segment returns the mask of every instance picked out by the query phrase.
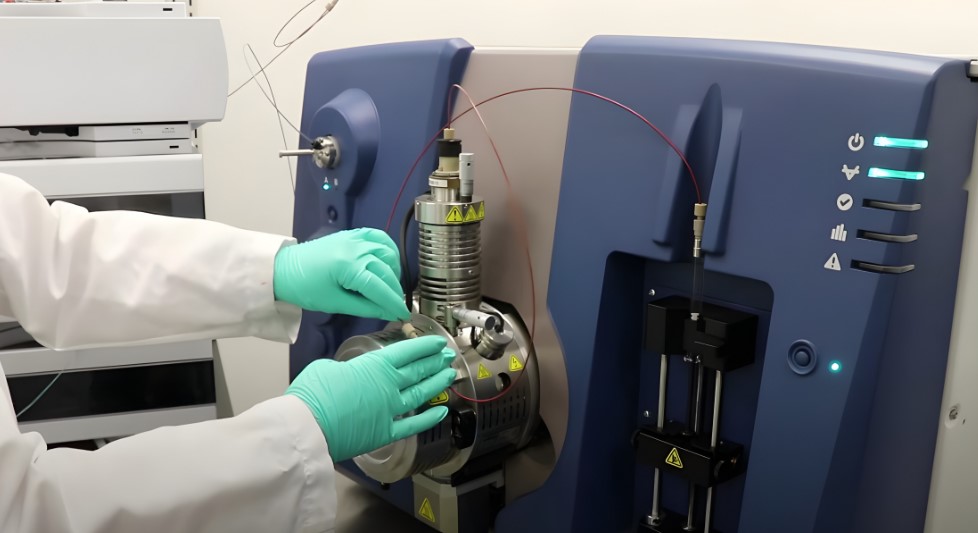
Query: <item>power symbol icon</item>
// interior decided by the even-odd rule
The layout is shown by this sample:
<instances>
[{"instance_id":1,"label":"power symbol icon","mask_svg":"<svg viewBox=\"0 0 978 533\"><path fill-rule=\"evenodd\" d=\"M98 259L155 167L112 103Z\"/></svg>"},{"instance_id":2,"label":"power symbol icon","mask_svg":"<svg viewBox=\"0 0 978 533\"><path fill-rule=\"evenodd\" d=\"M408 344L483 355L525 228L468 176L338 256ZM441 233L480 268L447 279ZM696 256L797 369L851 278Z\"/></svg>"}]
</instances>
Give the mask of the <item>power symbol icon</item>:
<instances>
[{"instance_id":1,"label":"power symbol icon","mask_svg":"<svg viewBox=\"0 0 978 533\"><path fill-rule=\"evenodd\" d=\"M864 137L857 133L853 134L855 135L850 136L848 142L848 146L850 150L855 152L860 150L863 148L865 141Z\"/></svg>"}]
</instances>

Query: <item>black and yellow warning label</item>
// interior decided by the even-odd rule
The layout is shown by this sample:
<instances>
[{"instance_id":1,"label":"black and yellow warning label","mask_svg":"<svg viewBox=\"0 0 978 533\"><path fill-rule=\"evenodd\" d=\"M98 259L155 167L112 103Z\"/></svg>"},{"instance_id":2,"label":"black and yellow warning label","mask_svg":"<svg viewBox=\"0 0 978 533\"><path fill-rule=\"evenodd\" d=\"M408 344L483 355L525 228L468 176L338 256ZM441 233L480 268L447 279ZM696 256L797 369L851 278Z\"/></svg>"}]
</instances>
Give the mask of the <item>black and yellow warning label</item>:
<instances>
[{"instance_id":1,"label":"black and yellow warning label","mask_svg":"<svg viewBox=\"0 0 978 533\"><path fill-rule=\"evenodd\" d=\"M447 223L462 223L464 220L461 210L458 206L453 206L449 212L446 216L445 221Z\"/></svg>"},{"instance_id":2,"label":"black and yellow warning label","mask_svg":"<svg viewBox=\"0 0 978 533\"><path fill-rule=\"evenodd\" d=\"M492 375L484 365L484 364L480 363L478 367L477 378L480 379L486 379L491 377Z\"/></svg>"},{"instance_id":3,"label":"black and yellow warning label","mask_svg":"<svg viewBox=\"0 0 978 533\"><path fill-rule=\"evenodd\" d=\"M433 398L427 402L431 405L436 405L443 404L448 402L449 398L447 391L443 391Z\"/></svg>"},{"instance_id":4,"label":"black and yellow warning label","mask_svg":"<svg viewBox=\"0 0 978 533\"><path fill-rule=\"evenodd\" d=\"M484 201L477 204L465 204L452 206L445 218L445 223L450 224L457 224L470 223L483 220L485 217L485 210Z\"/></svg>"},{"instance_id":5,"label":"black and yellow warning label","mask_svg":"<svg viewBox=\"0 0 978 533\"><path fill-rule=\"evenodd\" d=\"M432 523L436 523L436 518L432 507L430 502L428 498L424 498L424 499L419 509L419 515Z\"/></svg>"},{"instance_id":6,"label":"black and yellow warning label","mask_svg":"<svg viewBox=\"0 0 978 533\"><path fill-rule=\"evenodd\" d=\"M518 356L512 353L509 364L509 370L513 372L523 370L524 366L522 362Z\"/></svg>"},{"instance_id":7,"label":"black and yellow warning label","mask_svg":"<svg viewBox=\"0 0 978 533\"><path fill-rule=\"evenodd\" d=\"M683 468L683 464L678 452L677 448L673 448L667 456L665 461L667 464L675 467L681 469Z\"/></svg>"}]
</instances>

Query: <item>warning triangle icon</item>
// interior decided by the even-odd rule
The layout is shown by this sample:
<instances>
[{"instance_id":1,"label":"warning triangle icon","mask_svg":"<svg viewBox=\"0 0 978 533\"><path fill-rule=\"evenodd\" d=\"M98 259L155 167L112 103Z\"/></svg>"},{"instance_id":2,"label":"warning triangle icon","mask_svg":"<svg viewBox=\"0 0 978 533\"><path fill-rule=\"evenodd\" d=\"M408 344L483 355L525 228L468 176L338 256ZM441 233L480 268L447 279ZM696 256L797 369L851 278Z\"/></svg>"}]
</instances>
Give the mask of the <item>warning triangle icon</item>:
<instances>
[{"instance_id":1,"label":"warning triangle icon","mask_svg":"<svg viewBox=\"0 0 978 533\"><path fill-rule=\"evenodd\" d=\"M665 461L668 465L673 466L680 469L684 468L683 464L678 452L677 448L673 448L668 455Z\"/></svg>"},{"instance_id":2,"label":"warning triangle icon","mask_svg":"<svg viewBox=\"0 0 978 533\"><path fill-rule=\"evenodd\" d=\"M448 393L445 391L443 391L429 401L429 405L437 405L447 403L449 399Z\"/></svg>"},{"instance_id":3,"label":"warning triangle icon","mask_svg":"<svg viewBox=\"0 0 978 533\"><path fill-rule=\"evenodd\" d=\"M833 253L829 258L824 265L825 269L836 271L841 271L841 264L837 253Z\"/></svg>"},{"instance_id":4,"label":"warning triangle icon","mask_svg":"<svg viewBox=\"0 0 978 533\"><path fill-rule=\"evenodd\" d=\"M463 216L458 206L453 206L446 217L445 221L448 223L459 223L463 222Z\"/></svg>"},{"instance_id":5,"label":"warning triangle icon","mask_svg":"<svg viewBox=\"0 0 978 533\"><path fill-rule=\"evenodd\" d=\"M433 509L430 502L428 498L424 498L423 502L419 510L419 515L424 518L433 523L437 522Z\"/></svg>"}]
</instances>

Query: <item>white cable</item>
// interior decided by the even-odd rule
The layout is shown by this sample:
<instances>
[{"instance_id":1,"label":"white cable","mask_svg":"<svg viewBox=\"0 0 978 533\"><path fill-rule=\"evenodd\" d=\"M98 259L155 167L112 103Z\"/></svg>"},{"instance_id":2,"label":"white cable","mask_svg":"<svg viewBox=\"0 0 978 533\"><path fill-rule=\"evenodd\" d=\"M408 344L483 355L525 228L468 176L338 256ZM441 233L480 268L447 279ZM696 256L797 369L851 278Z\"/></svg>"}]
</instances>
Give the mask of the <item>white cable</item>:
<instances>
[{"instance_id":1,"label":"white cable","mask_svg":"<svg viewBox=\"0 0 978 533\"><path fill-rule=\"evenodd\" d=\"M266 72L261 71L253 74L257 77L260 73L264 77L269 86L269 90L272 92L271 96L265 91L263 86L259 83L257 85L269 103L273 106L280 117L295 131L306 141L311 145L313 141L310 137L306 136L290 119L281 112L274 97L274 93L271 88L271 84ZM244 51L249 51L259 64L257 56L249 44L245 44ZM245 55L246 65L250 72L254 72L251 67L252 66Z\"/></svg>"},{"instance_id":2,"label":"white cable","mask_svg":"<svg viewBox=\"0 0 978 533\"><path fill-rule=\"evenodd\" d=\"M289 47L303 37L310 31L335 8L339 0L331 0L325 7L323 11L316 20L312 23L296 37L287 43L279 44L278 39L288 26L304 11L318 0L312 0L304 6L293 15L280 29L273 40L273 46L278 48Z\"/></svg>"},{"instance_id":3,"label":"white cable","mask_svg":"<svg viewBox=\"0 0 978 533\"><path fill-rule=\"evenodd\" d=\"M326 6L321 14L304 30L297 36L286 44L278 44L278 39L287 27L304 11L318 0L311 0L288 19L285 24L281 27L273 40L273 46L283 49L274 56L264 65L259 64L260 67L257 73L252 73L252 75L240 85L228 94L228 98L237 93L262 73L294 44L318 25L337 5L339 0L331 0Z\"/></svg>"},{"instance_id":4,"label":"white cable","mask_svg":"<svg viewBox=\"0 0 978 533\"><path fill-rule=\"evenodd\" d=\"M28 405L16 413L15 417L18 419L26 412L30 409L42 398L43 398L50 389L64 373L64 369L56 375Z\"/></svg>"},{"instance_id":5,"label":"white cable","mask_svg":"<svg viewBox=\"0 0 978 533\"><path fill-rule=\"evenodd\" d=\"M268 86L270 95L265 92L264 88L260 82L256 82L265 97L276 111L284 148L286 151L289 148L283 124L283 118L301 136L308 140L308 138L289 120L284 115L279 109L274 94L273 88L267 73L261 72ZM285 158L290 178L290 183L294 195L296 186L295 177L290 159ZM256 54L249 43L245 48L252 56L257 64L261 64ZM250 72L251 66L246 55L245 55L245 62Z\"/></svg>"},{"instance_id":6,"label":"white cable","mask_svg":"<svg viewBox=\"0 0 978 533\"><path fill-rule=\"evenodd\" d=\"M66 362L65 365L55 376L28 405L15 414L15 418L18 419L46 395L51 388L65 372L72 368L76 368L78 355L75 351L70 361Z\"/></svg>"}]
</instances>

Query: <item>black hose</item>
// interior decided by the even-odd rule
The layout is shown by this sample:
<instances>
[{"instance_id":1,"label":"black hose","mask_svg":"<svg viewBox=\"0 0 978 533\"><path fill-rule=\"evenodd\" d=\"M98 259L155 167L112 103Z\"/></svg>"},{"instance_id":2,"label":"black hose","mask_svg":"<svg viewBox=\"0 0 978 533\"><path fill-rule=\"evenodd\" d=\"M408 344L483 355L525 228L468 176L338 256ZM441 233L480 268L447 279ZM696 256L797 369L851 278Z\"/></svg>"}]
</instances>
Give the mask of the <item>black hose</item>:
<instances>
[{"instance_id":1,"label":"black hose","mask_svg":"<svg viewBox=\"0 0 978 533\"><path fill-rule=\"evenodd\" d=\"M412 202L401 223L399 248L401 271L401 280L402 290L405 296L405 302L408 309L411 310L413 306L413 289L411 286L411 278L407 253L407 233L411 220L414 218L415 208L414 202Z\"/></svg>"}]
</instances>

